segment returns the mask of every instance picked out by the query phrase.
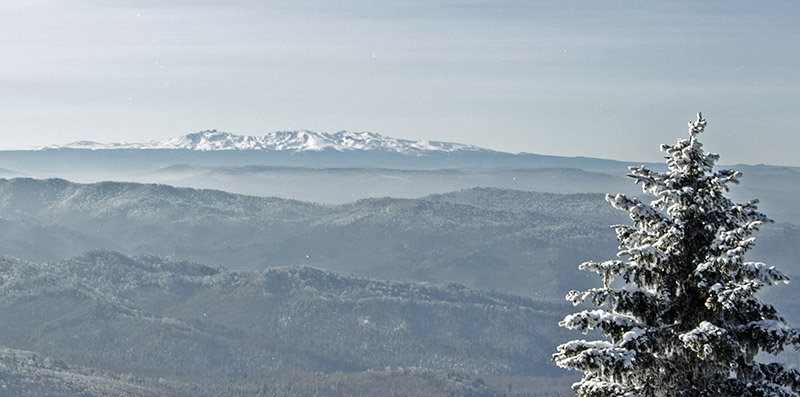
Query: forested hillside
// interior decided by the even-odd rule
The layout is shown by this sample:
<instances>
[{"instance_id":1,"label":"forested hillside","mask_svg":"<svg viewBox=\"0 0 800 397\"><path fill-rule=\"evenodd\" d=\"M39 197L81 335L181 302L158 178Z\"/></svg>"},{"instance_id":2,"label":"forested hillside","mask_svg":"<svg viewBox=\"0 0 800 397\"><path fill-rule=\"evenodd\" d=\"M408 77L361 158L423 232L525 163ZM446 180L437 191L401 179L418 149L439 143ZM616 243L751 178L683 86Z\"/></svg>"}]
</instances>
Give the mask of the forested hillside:
<instances>
[{"instance_id":1,"label":"forested hillside","mask_svg":"<svg viewBox=\"0 0 800 397\"><path fill-rule=\"evenodd\" d=\"M601 194L553 194L489 188L477 188L416 199L372 198L335 206L161 185L109 182L80 185L63 180L0 179L0 249L7 255L38 261L54 261L96 248L113 249L131 255L151 253L167 257L225 266L232 269L259 269L278 266L310 265L346 274L434 282L452 281L475 287L559 300L568 289L586 287L589 277L576 269L580 262L616 254L614 232L608 225L630 222L626 215L608 205ZM774 264L791 274L800 272L796 260L800 230L792 224L768 225L760 235L752 258Z\"/></svg>"},{"instance_id":2,"label":"forested hillside","mask_svg":"<svg viewBox=\"0 0 800 397\"><path fill-rule=\"evenodd\" d=\"M453 283L440 286L345 277L307 267L270 269L258 271L229 271L191 263L167 261L153 256L128 257L112 251L94 251L53 264L34 263L5 257L0 265L0 339L7 348L28 350L76 365L147 378L184 379L195 384L206 379L228 380L295 372L354 373L404 367L414 371L471 376L561 376L561 372L549 364L549 353L563 334L554 326L565 305L497 293L475 291Z\"/></svg>"},{"instance_id":3,"label":"forested hillside","mask_svg":"<svg viewBox=\"0 0 800 397\"><path fill-rule=\"evenodd\" d=\"M50 388L57 394L73 393L137 395L160 394L311 394L333 388L368 395L379 384L392 384L408 395L490 395L519 392L568 390L569 381L549 361L555 345L566 339L556 322L571 309L562 299L568 290L593 286L594 278L577 270L580 262L616 255L616 242L610 225L630 222L626 215L608 205L601 194L556 194L492 188L476 188L412 199L368 198L338 206L153 184L107 182L83 185L59 179L22 179L0 180L0 248L6 255L0 266L0 345L10 349L4 384L30 394ZM778 222L761 231L751 259L775 265L797 279L800 231L796 225ZM792 322L800 321L794 285L774 287L766 296Z\"/></svg>"},{"instance_id":4,"label":"forested hillside","mask_svg":"<svg viewBox=\"0 0 800 397\"><path fill-rule=\"evenodd\" d=\"M95 248L115 249L128 254L148 253L241 269L260 269L276 266L310 265L347 274L435 282L454 281L477 287L542 297L560 297L568 287L561 281L584 277L574 265L601 252L613 254L613 232L607 225L626 220L605 204L601 195L558 195L495 189L477 189L419 199L375 198L334 206L150 184L114 183L78 184L56 179L44 180L16 179L0 181L0 218L5 225L0 245L5 254L38 261L54 261Z\"/></svg>"}]
</instances>

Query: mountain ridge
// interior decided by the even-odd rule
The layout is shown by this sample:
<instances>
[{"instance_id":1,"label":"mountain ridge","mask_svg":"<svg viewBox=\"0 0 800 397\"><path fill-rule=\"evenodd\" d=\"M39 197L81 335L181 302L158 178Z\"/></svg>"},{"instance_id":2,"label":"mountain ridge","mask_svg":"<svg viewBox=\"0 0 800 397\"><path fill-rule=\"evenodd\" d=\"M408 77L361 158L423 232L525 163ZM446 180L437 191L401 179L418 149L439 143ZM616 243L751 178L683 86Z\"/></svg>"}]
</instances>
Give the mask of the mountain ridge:
<instances>
[{"instance_id":1,"label":"mountain ridge","mask_svg":"<svg viewBox=\"0 0 800 397\"><path fill-rule=\"evenodd\" d=\"M391 154L414 158L445 155L449 158L449 167L475 167L474 158L460 158L453 163L451 156L488 156L500 161L494 167L523 166L532 163L537 167L563 167L597 171L601 169L622 172L629 166L645 166L656 169L664 167L660 162L638 161L587 156L551 155L521 151L515 152L497 150L470 144L433 140L414 140L390 137L370 131L351 131L343 130L333 133L319 132L303 129L291 131L277 131L258 136L237 134L210 129L171 138L159 139L143 142L128 142L124 141L108 143L86 140L75 141L61 145L53 144L32 149L0 150L4 154L19 154L64 151L62 150L101 151L120 150L210 152L260 152L289 154L340 153L347 154L362 153ZM763 168L786 169L800 173L800 167L775 164L757 164L727 163L719 166L737 168ZM16 169L0 169L0 174L20 174ZM509 163L507 156L523 160ZM352 166L346 162L332 166ZM384 163L381 167L397 168ZM318 164L312 168L320 168Z\"/></svg>"},{"instance_id":2,"label":"mountain ridge","mask_svg":"<svg viewBox=\"0 0 800 397\"><path fill-rule=\"evenodd\" d=\"M130 149L162 149L204 151L231 150L293 151L300 152L334 150L339 152L372 150L413 155L419 155L431 152L482 151L491 152L491 150L469 145L451 142L400 139L384 136L377 133L365 131L361 132L341 131L335 133L317 132L306 130L272 132L261 136L240 135L211 129L172 138L154 140L144 143L119 142L106 144L92 141L79 141L62 145L51 145L42 149L61 149L65 148L99 150Z\"/></svg>"}]
</instances>

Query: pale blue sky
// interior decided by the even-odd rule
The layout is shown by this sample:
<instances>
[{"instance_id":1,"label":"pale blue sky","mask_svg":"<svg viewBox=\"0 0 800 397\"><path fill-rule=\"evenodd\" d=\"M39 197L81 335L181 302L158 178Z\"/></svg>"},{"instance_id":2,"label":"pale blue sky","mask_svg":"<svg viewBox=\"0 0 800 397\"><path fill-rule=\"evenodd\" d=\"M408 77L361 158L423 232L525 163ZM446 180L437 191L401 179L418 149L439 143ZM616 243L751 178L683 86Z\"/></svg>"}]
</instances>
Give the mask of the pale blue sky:
<instances>
[{"instance_id":1,"label":"pale blue sky","mask_svg":"<svg viewBox=\"0 0 800 397\"><path fill-rule=\"evenodd\" d=\"M209 128L256 136L278 130L308 129L317 131L368 130L399 138L457 141L505 151L660 162L659 146L686 134L686 124L700 108L709 119L705 148L722 154L722 163L800 164L800 2L556 1L265 1L99 0L85 1L0 1L0 88L0 148L26 148L83 140L136 142L172 137Z\"/></svg>"}]
</instances>

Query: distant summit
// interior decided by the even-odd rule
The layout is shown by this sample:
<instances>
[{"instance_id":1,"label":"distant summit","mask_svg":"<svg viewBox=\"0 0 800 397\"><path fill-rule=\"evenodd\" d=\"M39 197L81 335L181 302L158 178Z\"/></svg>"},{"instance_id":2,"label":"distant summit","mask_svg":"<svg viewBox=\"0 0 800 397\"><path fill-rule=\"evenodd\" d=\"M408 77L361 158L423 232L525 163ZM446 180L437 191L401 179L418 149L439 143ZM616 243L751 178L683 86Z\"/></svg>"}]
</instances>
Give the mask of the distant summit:
<instances>
[{"instance_id":1,"label":"distant summit","mask_svg":"<svg viewBox=\"0 0 800 397\"><path fill-rule=\"evenodd\" d=\"M90 141L81 141L59 146L48 146L47 149L58 149L63 148L101 150L114 149L176 149L202 151L235 150L298 151L296 152L333 150L340 151L373 151L390 152L414 155L432 152L489 151L475 146L448 142L428 141L416 141L387 137L371 132L356 132L342 131L334 133L322 133L305 130L272 132L263 136L253 136L239 135L213 130L207 130L170 139L156 140L146 143L129 143L123 142L107 144Z\"/></svg>"}]
</instances>

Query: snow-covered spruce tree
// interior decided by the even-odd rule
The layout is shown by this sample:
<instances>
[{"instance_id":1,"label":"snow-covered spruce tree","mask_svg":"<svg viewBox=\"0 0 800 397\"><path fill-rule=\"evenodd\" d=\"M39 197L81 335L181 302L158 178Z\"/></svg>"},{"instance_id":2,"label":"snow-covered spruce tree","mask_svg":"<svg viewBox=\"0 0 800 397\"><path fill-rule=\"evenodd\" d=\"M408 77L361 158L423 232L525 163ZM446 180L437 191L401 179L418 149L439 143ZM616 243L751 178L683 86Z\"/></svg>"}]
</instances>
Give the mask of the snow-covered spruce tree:
<instances>
[{"instance_id":1,"label":"snow-covered spruce tree","mask_svg":"<svg viewBox=\"0 0 800 397\"><path fill-rule=\"evenodd\" d=\"M755 294L761 287L788 282L788 278L773 267L757 262L746 262L743 255L755 244L751 234L769 219L757 211L756 201L738 205L725 197L728 183L738 183L739 173L732 170L712 170L719 155L704 152L697 138L707 125L699 113L697 120L690 123L690 137L672 146L661 145L669 168L664 174L641 167L631 167L630 177L655 199L649 203L620 194L605 197L615 207L629 212L634 226L614 225L620 244L619 260L583 263L579 268L599 273L603 278L603 286L582 292L572 291L566 297L576 305L586 302L598 308L568 315L559 325L584 332L597 328L606 339L593 341L575 340L559 346L553 358L558 366L584 372L582 380L572 386L579 396L796 396L800 388L800 372L778 363L760 363L754 359L760 351L777 354L790 345L800 349L800 329L791 329L773 307L759 301Z\"/></svg>"}]
</instances>

